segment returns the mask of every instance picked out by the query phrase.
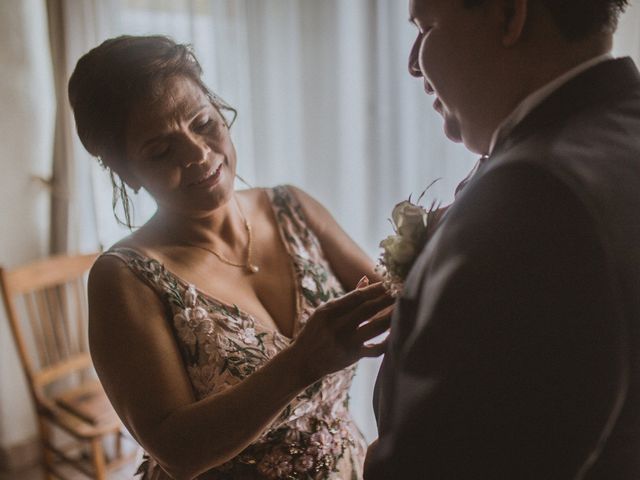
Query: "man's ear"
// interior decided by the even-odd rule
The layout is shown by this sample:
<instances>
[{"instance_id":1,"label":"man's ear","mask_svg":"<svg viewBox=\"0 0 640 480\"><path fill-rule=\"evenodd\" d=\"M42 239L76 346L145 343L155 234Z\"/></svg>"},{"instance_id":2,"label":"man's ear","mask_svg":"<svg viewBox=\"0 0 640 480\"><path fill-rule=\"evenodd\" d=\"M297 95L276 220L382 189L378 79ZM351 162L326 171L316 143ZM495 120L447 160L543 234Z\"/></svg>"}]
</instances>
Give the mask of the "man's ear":
<instances>
[{"instance_id":1,"label":"man's ear","mask_svg":"<svg viewBox=\"0 0 640 480\"><path fill-rule=\"evenodd\" d=\"M522 37L526 22L528 11L528 0L506 0L503 2L504 14L504 33L502 39L503 46L508 48L514 46Z\"/></svg>"}]
</instances>

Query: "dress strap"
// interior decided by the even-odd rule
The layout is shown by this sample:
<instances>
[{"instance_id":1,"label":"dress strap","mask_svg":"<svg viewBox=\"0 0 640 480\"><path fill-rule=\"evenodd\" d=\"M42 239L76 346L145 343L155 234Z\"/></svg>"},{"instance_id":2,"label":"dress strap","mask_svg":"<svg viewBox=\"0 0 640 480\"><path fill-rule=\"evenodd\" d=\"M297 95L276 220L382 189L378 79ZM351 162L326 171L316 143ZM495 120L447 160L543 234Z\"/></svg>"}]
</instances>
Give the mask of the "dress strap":
<instances>
[{"instance_id":1,"label":"dress strap","mask_svg":"<svg viewBox=\"0 0 640 480\"><path fill-rule=\"evenodd\" d=\"M281 185L273 188L268 191L274 213L285 241L292 252L298 254L311 251L318 252L321 250L319 241L309 226L301 205L295 195L292 191L290 186L286 185Z\"/></svg>"},{"instance_id":2,"label":"dress strap","mask_svg":"<svg viewBox=\"0 0 640 480\"><path fill-rule=\"evenodd\" d=\"M127 247L117 247L109 249L100 256L113 256L120 259L134 274L150 287L165 301L171 293L167 286L174 286L178 283L173 275L166 269L164 265L157 260L147 256L137 250Z\"/></svg>"}]
</instances>

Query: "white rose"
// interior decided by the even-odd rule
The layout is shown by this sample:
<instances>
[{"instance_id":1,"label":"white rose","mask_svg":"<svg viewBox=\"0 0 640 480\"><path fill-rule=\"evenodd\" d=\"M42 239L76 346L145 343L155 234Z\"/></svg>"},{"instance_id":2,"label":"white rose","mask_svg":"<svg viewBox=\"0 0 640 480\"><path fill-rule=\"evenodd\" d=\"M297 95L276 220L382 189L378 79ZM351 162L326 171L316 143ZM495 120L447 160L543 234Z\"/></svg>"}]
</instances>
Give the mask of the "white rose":
<instances>
[{"instance_id":1,"label":"white rose","mask_svg":"<svg viewBox=\"0 0 640 480\"><path fill-rule=\"evenodd\" d=\"M385 251L386 256L394 263L404 265L412 261L416 255L417 251L415 244L410 240L398 235L391 235L382 241L380 245Z\"/></svg>"},{"instance_id":2,"label":"white rose","mask_svg":"<svg viewBox=\"0 0 640 480\"><path fill-rule=\"evenodd\" d=\"M415 242L421 238L426 228L427 222L427 212L424 208L406 201L396 205L392 213L392 219L400 235L408 238Z\"/></svg>"}]
</instances>

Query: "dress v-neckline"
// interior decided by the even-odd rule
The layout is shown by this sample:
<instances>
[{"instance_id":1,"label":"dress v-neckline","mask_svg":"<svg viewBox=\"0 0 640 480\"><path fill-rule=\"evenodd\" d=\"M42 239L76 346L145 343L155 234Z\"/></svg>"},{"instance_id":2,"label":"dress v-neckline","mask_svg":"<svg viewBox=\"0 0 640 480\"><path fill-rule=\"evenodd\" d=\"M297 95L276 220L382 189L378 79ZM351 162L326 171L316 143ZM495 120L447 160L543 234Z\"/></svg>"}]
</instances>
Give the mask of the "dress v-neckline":
<instances>
[{"instance_id":1,"label":"dress v-neckline","mask_svg":"<svg viewBox=\"0 0 640 480\"><path fill-rule=\"evenodd\" d=\"M188 288L193 287L199 297L205 300L206 303L213 304L236 316L242 317L251 320L254 326L263 332L276 334L289 342L293 341L298 333L299 315L294 320L293 335L290 337L280 331L277 327L272 329L259 320L257 316L241 308L235 303L230 303L222 300L215 296L203 291L193 284L187 282L179 276L165 268L166 271ZM296 292L296 296L299 294Z\"/></svg>"},{"instance_id":2,"label":"dress v-neckline","mask_svg":"<svg viewBox=\"0 0 640 480\"><path fill-rule=\"evenodd\" d=\"M275 328L270 328L264 323L259 320L259 317L241 308L235 303L231 303L221 299L216 296L202 290L193 283L189 282L168 268L160 261L141 252L134 248L128 247L118 247L114 251L128 250L132 252L136 255L159 265L163 271L170 275L183 285L187 289L191 287L196 291L198 296L204 299L210 304L216 304L220 307L229 312L235 312L236 315L252 321L254 325L259 328L262 332L276 334L284 339L288 342L292 342L296 337L299 332L301 324L302 317L300 282L298 264L296 256L286 238L283 226L278 219L278 212L271 196L265 188L260 190L266 195L270 208L270 214L276 226L281 245L283 246L287 254L289 266L293 282L295 309L294 314L292 335L291 337L282 332L276 325Z\"/></svg>"}]
</instances>

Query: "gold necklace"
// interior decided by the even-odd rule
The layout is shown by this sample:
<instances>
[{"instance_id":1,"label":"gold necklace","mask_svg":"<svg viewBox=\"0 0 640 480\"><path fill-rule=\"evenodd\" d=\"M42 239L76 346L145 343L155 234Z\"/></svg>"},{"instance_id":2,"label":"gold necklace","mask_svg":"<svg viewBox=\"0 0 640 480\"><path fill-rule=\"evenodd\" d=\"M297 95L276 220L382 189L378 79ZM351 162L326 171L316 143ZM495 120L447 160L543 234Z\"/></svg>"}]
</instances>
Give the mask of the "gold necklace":
<instances>
[{"instance_id":1,"label":"gold necklace","mask_svg":"<svg viewBox=\"0 0 640 480\"><path fill-rule=\"evenodd\" d=\"M225 264L235 267L244 269L249 273L254 274L259 272L259 267L252 262L252 229L250 224L244 215L237 198L235 198L239 213L243 221L248 237L246 251L246 259L244 263L240 263L230 260L219 252L204 246L196 244L188 243L188 245L204 250L212 254L218 258L218 260Z\"/></svg>"}]
</instances>

